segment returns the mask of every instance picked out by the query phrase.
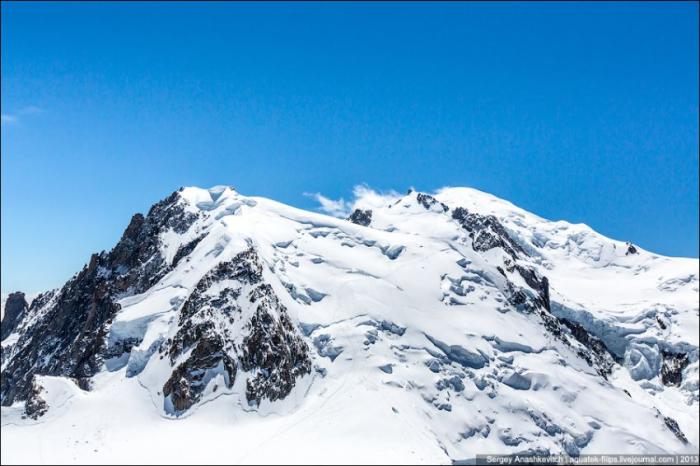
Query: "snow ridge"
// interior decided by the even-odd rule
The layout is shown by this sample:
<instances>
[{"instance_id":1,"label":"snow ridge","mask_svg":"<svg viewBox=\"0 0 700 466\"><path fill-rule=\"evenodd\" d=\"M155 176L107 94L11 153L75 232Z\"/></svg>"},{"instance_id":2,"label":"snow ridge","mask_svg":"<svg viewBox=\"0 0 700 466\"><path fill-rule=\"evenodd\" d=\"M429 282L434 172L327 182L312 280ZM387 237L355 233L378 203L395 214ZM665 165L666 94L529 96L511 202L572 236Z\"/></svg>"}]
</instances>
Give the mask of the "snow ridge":
<instances>
[{"instance_id":1,"label":"snow ridge","mask_svg":"<svg viewBox=\"0 0 700 466\"><path fill-rule=\"evenodd\" d=\"M545 220L491 195L467 188L446 188L435 193L380 194L364 190L371 202L358 202L347 220L300 210L264 198L247 197L224 185L208 189L183 188L152 207L146 216L136 214L113 251L98 254L61 289L42 294L2 322L2 462L31 462L49 453L53 461L200 461L415 462L444 463L474 459L475 454L545 452L575 456L585 453L671 453L698 452L698 260L658 256L630 243L608 239L585 226ZM183 448L194 434L209 443L237 438L235 453ZM56 440L38 451L27 448L34 432ZM68 441L75 436L86 438L85 443ZM312 440L316 448L299 448Z\"/></svg>"}]
</instances>

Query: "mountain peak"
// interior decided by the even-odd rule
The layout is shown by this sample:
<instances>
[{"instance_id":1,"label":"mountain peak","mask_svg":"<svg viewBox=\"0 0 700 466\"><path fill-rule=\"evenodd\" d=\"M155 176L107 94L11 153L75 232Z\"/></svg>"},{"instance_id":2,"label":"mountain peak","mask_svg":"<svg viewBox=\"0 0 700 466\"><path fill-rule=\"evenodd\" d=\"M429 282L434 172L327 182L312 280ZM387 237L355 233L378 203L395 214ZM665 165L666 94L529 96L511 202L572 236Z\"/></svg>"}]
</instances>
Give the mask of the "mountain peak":
<instances>
[{"instance_id":1,"label":"mountain peak","mask_svg":"<svg viewBox=\"0 0 700 466\"><path fill-rule=\"evenodd\" d=\"M346 220L306 211L263 198L244 196L228 185L209 188L184 187L152 206L146 215L135 214L113 250L92 256L86 267L59 289L42 295L16 313L13 295L6 333L3 319L2 368L3 424L32 429L36 418L57 436L76 422L94 432L108 409L127 415L110 427L110 449L126 440L127 426L155 426L165 419L178 421L171 435L148 436L154 443L184 441L196 430L219 425L229 435L244 438L252 431L292 446L312 437L350 452L348 458L376 458L389 446L407 461L412 458L402 446L409 438L430 462L469 459L474 451L505 452L544 450L573 455L599 450L604 441L627 446L631 437L643 451L690 451L698 445L698 431L692 411L698 404L697 261L660 257L575 224L548 221L488 194L467 188L447 188L433 194L415 191L355 210ZM276 449L256 450L252 441L239 447L261 461L271 458ZM356 425L365 426L359 444L346 434ZM383 432L381 445L372 441L374 430ZM294 450L300 461L308 458L308 452Z\"/></svg>"}]
</instances>

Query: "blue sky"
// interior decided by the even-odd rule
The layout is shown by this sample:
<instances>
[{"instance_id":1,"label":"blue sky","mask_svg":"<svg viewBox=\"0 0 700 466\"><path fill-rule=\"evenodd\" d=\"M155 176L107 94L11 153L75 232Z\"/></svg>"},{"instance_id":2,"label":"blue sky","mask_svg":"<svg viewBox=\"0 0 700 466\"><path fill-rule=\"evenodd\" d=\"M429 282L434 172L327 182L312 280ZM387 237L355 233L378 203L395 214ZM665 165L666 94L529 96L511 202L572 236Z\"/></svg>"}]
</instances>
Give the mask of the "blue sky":
<instances>
[{"instance_id":1,"label":"blue sky","mask_svg":"<svg viewBox=\"0 0 700 466\"><path fill-rule=\"evenodd\" d=\"M474 187L494 194L545 217L587 223L600 232L664 254L698 257L698 3L542 3L405 3L251 4L235 3L2 3L2 289L32 292L60 285L87 261L91 252L113 247L134 212L142 211L180 186L230 184L245 194L264 196L305 208L316 208L315 201L303 193L319 192L330 198L350 197L353 186L363 182L376 189L404 191L410 186L427 192L446 185Z\"/></svg>"}]
</instances>

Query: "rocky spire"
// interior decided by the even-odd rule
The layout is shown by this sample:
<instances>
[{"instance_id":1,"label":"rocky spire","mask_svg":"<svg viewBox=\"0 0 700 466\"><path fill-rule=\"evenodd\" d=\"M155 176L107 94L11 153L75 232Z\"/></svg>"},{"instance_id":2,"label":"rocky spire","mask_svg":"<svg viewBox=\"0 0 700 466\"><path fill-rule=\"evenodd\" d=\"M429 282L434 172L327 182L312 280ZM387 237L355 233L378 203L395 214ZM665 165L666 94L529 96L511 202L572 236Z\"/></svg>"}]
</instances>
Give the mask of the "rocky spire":
<instances>
[{"instance_id":1,"label":"rocky spire","mask_svg":"<svg viewBox=\"0 0 700 466\"><path fill-rule=\"evenodd\" d=\"M6 338L14 331L28 309L28 304L25 298L25 294L19 291L10 294L7 299L5 306L4 315L0 327L0 340L4 340Z\"/></svg>"}]
</instances>

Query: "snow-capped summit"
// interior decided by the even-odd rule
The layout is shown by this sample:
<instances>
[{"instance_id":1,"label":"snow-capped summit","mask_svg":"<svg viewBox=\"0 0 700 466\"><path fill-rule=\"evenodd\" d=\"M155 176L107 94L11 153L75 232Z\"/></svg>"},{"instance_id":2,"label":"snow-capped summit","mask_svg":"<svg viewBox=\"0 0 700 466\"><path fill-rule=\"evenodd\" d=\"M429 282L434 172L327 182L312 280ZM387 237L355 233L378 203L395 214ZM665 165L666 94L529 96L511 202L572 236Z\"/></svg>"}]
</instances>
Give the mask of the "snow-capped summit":
<instances>
[{"instance_id":1,"label":"snow-capped summit","mask_svg":"<svg viewBox=\"0 0 700 466\"><path fill-rule=\"evenodd\" d=\"M698 260L663 257L626 242L609 239L586 226L546 220L488 194L468 188L446 188L435 193L377 194L355 203L347 219L301 210L264 198L244 196L226 185L207 189L183 188L153 206L146 215L135 214L114 249L98 254L62 288L38 295L29 305L8 304L2 324L2 462L32 461L131 462L414 462L447 463L489 453L544 452L568 454L698 452ZM30 447L36 434L52 438L51 446Z\"/></svg>"}]
</instances>

